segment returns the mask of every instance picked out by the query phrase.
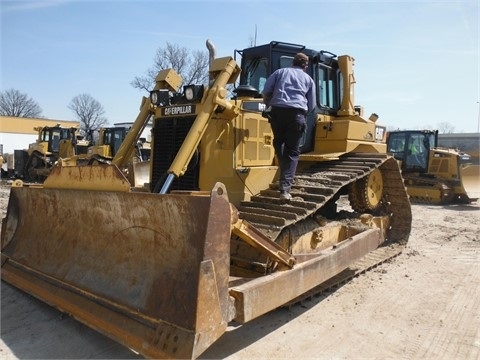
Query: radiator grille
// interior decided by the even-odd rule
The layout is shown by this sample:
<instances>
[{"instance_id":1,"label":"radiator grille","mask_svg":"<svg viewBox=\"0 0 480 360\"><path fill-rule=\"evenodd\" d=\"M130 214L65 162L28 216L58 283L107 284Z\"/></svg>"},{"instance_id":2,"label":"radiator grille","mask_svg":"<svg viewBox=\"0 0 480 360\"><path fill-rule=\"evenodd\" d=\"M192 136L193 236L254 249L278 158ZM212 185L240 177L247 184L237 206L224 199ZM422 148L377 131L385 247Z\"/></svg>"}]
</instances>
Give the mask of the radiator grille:
<instances>
[{"instance_id":1,"label":"radiator grille","mask_svg":"<svg viewBox=\"0 0 480 360\"><path fill-rule=\"evenodd\" d=\"M195 119L194 115L193 117L160 118L154 121L153 132L153 147L151 153L152 171L151 191L159 190L158 186L163 185L168 170L183 142ZM189 164L188 169L184 176L175 179L172 184L169 190L199 190L198 180L199 174L199 156L194 156Z\"/></svg>"}]
</instances>

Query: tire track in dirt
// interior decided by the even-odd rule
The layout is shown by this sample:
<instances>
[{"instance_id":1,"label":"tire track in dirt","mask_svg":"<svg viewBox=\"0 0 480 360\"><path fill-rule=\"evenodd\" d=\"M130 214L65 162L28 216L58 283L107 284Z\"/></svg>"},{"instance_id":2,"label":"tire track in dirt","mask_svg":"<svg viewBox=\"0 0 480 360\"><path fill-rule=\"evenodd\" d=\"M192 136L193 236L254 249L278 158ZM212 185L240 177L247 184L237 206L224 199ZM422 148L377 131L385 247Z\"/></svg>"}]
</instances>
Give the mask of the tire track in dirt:
<instances>
[{"instance_id":1,"label":"tire track in dirt","mask_svg":"<svg viewBox=\"0 0 480 360\"><path fill-rule=\"evenodd\" d=\"M427 359L449 358L456 359L480 359L480 353L479 335L480 321L480 256L471 256L477 261L471 262L472 267L470 271L461 283L459 283L453 296L445 309L439 309L438 313L441 326L428 333L421 348L413 357Z\"/></svg>"},{"instance_id":2,"label":"tire track in dirt","mask_svg":"<svg viewBox=\"0 0 480 360\"><path fill-rule=\"evenodd\" d=\"M480 359L480 255L478 243L463 243L457 255L451 256L447 267L443 264L439 264L438 270L448 270L451 278L458 278L458 282L451 284L452 294L446 305L431 310L431 326L423 328L424 335L416 338L408 345L408 350L404 356L405 359ZM442 256L442 248L438 246L433 246L423 249L426 256L434 254ZM468 268L470 269L465 277L461 277L456 274L465 274ZM428 290L434 297L435 289Z\"/></svg>"}]
</instances>

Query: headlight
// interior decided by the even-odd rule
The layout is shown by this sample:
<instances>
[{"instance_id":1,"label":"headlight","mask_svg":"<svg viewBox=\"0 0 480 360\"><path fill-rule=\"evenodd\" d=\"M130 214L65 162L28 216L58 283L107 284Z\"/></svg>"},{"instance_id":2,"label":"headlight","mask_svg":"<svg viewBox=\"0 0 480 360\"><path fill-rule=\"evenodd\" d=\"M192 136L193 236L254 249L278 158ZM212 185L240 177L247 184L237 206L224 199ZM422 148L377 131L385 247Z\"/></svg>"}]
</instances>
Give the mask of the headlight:
<instances>
[{"instance_id":1,"label":"headlight","mask_svg":"<svg viewBox=\"0 0 480 360\"><path fill-rule=\"evenodd\" d=\"M188 101L192 101L194 97L194 91L192 87L186 87L185 90L185 97Z\"/></svg>"},{"instance_id":2,"label":"headlight","mask_svg":"<svg viewBox=\"0 0 480 360\"><path fill-rule=\"evenodd\" d=\"M157 105L158 97L158 92L154 91L156 92L151 92L150 97L150 99L153 104Z\"/></svg>"},{"instance_id":3,"label":"headlight","mask_svg":"<svg viewBox=\"0 0 480 360\"><path fill-rule=\"evenodd\" d=\"M199 102L203 96L204 89L204 85L186 85L188 86L184 86L184 95L186 100L190 102L194 101L195 102Z\"/></svg>"},{"instance_id":4,"label":"headlight","mask_svg":"<svg viewBox=\"0 0 480 360\"><path fill-rule=\"evenodd\" d=\"M165 106L169 105L169 91L167 90L155 90L150 92L150 100L153 105L160 106Z\"/></svg>"}]
</instances>

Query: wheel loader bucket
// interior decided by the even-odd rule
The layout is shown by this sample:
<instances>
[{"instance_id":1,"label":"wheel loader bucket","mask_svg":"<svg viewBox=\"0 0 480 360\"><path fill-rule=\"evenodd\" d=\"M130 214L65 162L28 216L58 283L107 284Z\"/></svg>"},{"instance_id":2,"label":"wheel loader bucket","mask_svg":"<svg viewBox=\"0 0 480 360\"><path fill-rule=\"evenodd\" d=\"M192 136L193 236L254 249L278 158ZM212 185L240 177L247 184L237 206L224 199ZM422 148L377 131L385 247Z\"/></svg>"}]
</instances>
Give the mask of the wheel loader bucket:
<instances>
[{"instance_id":1,"label":"wheel loader bucket","mask_svg":"<svg viewBox=\"0 0 480 360\"><path fill-rule=\"evenodd\" d=\"M474 200L480 198L480 165L467 165L461 168L461 177L463 185L469 199Z\"/></svg>"},{"instance_id":2,"label":"wheel loader bucket","mask_svg":"<svg viewBox=\"0 0 480 360\"><path fill-rule=\"evenodd\" d=\"M12 187L6 217L2 223L2 279L69 314L84 323L147 357L156 358L195 358L226 331L229 310L228 279L229 274L231 210L224 185L218 183L211 193L163 195L146 193L93 191L16 187Z\"/></svg>"}]
</instances>

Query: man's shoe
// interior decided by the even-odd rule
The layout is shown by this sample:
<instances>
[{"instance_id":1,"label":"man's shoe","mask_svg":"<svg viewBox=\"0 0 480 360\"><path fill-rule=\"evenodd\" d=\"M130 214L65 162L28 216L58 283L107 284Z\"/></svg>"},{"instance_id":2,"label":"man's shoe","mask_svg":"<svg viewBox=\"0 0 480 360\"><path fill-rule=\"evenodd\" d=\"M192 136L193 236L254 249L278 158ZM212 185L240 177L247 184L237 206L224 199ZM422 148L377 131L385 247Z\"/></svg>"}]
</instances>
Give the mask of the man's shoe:
<instances>
[{"instance_id":1,"label":"man's shoe","mask_svg":"<svg viewBox=\"0 0 480 360\"><path fill-rule=\"evenodd\" d=\"M280 195L280 199L283 200L291 200L292 198L291 194L287 192L281 192Z\"/></svg>"}]
</instances>

